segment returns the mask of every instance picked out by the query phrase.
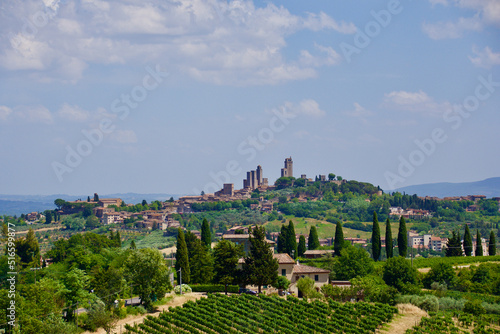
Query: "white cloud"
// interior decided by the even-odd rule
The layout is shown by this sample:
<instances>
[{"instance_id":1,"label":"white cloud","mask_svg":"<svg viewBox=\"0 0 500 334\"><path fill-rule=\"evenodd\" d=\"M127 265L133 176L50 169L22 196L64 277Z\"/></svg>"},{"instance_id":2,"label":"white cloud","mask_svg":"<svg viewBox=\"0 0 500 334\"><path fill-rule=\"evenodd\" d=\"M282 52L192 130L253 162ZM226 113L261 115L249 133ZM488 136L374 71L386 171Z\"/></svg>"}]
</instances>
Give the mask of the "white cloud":
<instances>
[{"instance_id":1,"label":"white cloud","mask_svg":"<svg viewBox=\"0 0 500 334\"><path fill-rule=\"evenodd\" d=\"M0 28L10 37L10 45L0 38L0 66L8 70L28 70L34 72L36 77L45 82L56 80L73 83L81 79L87 67L102 64L139 64L161 62L168 68L176 68L198 80L221 84L260 85L312 78L316 76L318 67L339 64L340 56L331 47L318 45L299 54L285 55L286 39L300 30L329 30L343 34L353 34L357 28L350 22L338 22L323 12L298 15L290 13L286 8L269 3L257 8L253 1L191 0L172 2L153 0L146 2L132 0L126 1L111 0L106 2L95 0L83 0L78 4L56 0L43 0L56 13L32 34L26 34L16 23L43 9L44 5L35 0L27 0L23 9L13 0L8 0L12 3L5 15L9 17L10 23L0 23Z\"/></svg>"},{"instance_id":2,"label":"white cloud","mask_svg":"<svg viewBox=\"0 0 500 334\"><path fill-rule=\"evenodd\" d=\"M0 105L0 120L7 120L7 119L12 112L12 109L6 106L4 106Z\"/></svg>"},{"instance_id":3,"label":"white cloud","mask_svg":"<svg viewBox=\"0 0 500 334\"><path fill-rule=\"evenodd\" d=\"M482 25L481 21L477 15L471 18L465 18L461 17L457 22L449 22L427 23L424 22L422 26L423 31L432 39L436 40L445 39L454 39L462 37L465 32L470 31L482 31Z\"/></svg>"},{"instance_id":4,"label":"white cloud","mask_svg":"<svg viewBox=\"0 0 500 334\"><path fill-rule=\"evenodd\" d=\"M385 94L384 102L384 106L392 109L415 112L421 113L425 115L440 115L446 111L451 110L452 106L449 102L438 103L424 92L420 90L419 92L396 91Z\"/></svg>"},{"instance_id":5,"label":"white cloud","mask_svg":"<svg viewBox=\"0 0 500 334\"><path fill-rule=\"evenodd\" d=\"M47 124L53 124L53 117L50 111L46 108L42 106L21 106L14 109L14 115L19 118L26 121L31 122L39 122Z\"/></svg>"},{"instance_id":6,"label":"white cloud","mask_svg":"<svg viewBox=\"0 0 500 334\"><path fill-rule=\"evenodd\" d=\"M286 113L291 114L296 116L300 115L309 116L307 117L317 118L325 116L326 112L320 109L319 105L316 100L310 99L306 99L301 101L297 104L290 102L285 102L283 106L280 109L282 113Z\"/></svg>"},{"instance_id":7,"label":"white cloud","mask_svg":"<svg viewBox=\"0 0 500 334\"><path fill-rule=\"evenodd\" d=\"M87 120L89 113L75 105L64 104L60 109L59 108L58 115L62 118L70 121L81 122Z\"/></svg>"},{"instance_id":8,"label":"white cloud","mask_svg":"<svg viewBox=\"0 0 500 334\"><path fill-rule=\"evenodd\" d=\"M429 0L429 2L433 5L431 6L440 5L446 6L448 5L448 1L446 0Z\"/></svg>"},{"instance_id":9,"label":"white cloud","mask_svg":"<svg viewBox=\"0 0 500 334\"><path fill-rule=\"evenodd\" d=\"M357 118L363 122L363 123L367 123L367 117L372 116L373 112L369 110L368 110L359 104L359 103L356 102L353 104L355 109L346 111L343 113L351 117Z\"/></svg>"},{"instance_id":10,"label":"white cloud","mask_svg":"<svg viewBox=\"0 0 500 334\"><path fill-rule=\"evenodd\" d=\"M118 143L125 144L137 143L138 139L136 133L132 130L115 130L110 136L110 138L114 141Z\"/></svg>"},{"instance_id":11,"label":"white cloud","mask_svg":"<svg viewBox=\"0 0 500 334\"><path fill-rule=\"evenodd\" d=\"M497 0L453 0L453 3L457 6L462 8L466 8L476 10L481 16L485 22L491 24L500 25L500 2Z\"/></svg>"},{"instance_id":12,"label":"white cloud","mask_svg":"<svg viewBox=\"0 0 500 334\"><path fill-rule=\"evenodd\" d=\"M486 46L483 50L479 50L474 45L473 49L473 53L477 56L475 57L470 57L469 55L469 58L474 65L480 67L487 68L491 68L491 67L496 65L500 65L500 53L496 53L492 51L490 47Z\"/></svg>"}]
</instances>

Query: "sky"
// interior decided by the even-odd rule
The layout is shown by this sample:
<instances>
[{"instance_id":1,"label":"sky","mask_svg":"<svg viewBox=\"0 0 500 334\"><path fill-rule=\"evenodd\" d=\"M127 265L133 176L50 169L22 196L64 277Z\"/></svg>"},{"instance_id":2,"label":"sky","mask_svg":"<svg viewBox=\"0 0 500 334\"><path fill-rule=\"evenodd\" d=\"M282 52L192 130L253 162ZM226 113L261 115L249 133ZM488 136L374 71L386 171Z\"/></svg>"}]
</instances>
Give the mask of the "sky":
<instances>
[{"instance_id":1,"label":"sky","mask_svg":"<svg viewBox=\"0 0 500 334\"><path fill-rule=\"evenodd\" d=\"M427 0L341 1L145 0L1 0L0 12L0 194L38 195L53 194L105 194L122 192L188 194L211 193L221 188L223 183L233 183L238 190L246 173L260 165L271 184L279 177L285 158L293 157L295 177L333 173L346 179L368 182L388 190L410 185L438 182L468 182L499 176L500 112L500 3L496 0Z\"/></svg>"}]
</instances>

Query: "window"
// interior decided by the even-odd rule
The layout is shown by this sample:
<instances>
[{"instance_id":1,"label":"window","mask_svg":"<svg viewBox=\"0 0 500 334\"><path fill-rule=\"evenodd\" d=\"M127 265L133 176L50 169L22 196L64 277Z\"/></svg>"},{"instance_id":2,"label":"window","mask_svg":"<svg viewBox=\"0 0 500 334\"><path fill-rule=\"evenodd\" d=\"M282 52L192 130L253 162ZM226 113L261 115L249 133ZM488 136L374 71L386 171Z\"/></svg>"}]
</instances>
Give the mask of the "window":
<instances>
[{"instance_id":1,"label":"window","mask_svg":"<svg viewBox=\"0 0 500 334\"><path fill-rule=\"evenodd\" d=\"M315 275L314 279L315 281L319 281L319 275Z\"/></svg>"},{"instance_id":2,"label":"window","mask_svg":"<svg viewBox=\"0 0 500 334\"><path fill-rule=\"evenodd\" d=\"M286 276L286 269L282 269L282 274L281 272L282 276Z\"/></svg>"}]
</instances>

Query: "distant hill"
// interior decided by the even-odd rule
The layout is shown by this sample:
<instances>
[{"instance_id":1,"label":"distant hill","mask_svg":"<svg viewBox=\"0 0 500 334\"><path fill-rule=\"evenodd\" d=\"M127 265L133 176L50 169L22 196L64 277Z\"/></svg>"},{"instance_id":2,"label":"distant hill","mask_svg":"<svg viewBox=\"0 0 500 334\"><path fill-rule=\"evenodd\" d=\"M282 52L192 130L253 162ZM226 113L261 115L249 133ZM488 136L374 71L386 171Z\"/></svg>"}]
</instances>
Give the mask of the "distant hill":
<instances>
[{"instance_id":1,"label":"distant hill","mask_svg":"<svg viewBox=\"0 0 500 334\"><path fill-rule=\"evenodd\" d=\"M74 195L57 194L53 195L0 195L0 215L20 215L24 213L37 212L48 210L55 209L54 200L60 198L67 201L71 201L79 199L86 200L88 195ZM149 203L155 200L159 200L164 201L172 197L175 199L183 195L173 194L164 194L158 193L154 194L122 193L117 193L113 194L98 195L102 198L120 198L125 201L125 203L137 204L145 200ZM93 194L89 195L92 199Z\"/></svg>"},{"instance_id":2,"label":"distant hill","mask_svg":"<svg viewBox=\"0 0 500 334\"><path fill-rule=\"evenodd\" d=\"M458 183L434 183L409 186L396 189L395 191L412 195L412 194L416 194L419 196L434 196L442 198L444 197L474 195L484 195L488 198L495 197L500 197L500 177L495 177L493 178L489 178L481 181Z\"/></svg>"}]
</instances>

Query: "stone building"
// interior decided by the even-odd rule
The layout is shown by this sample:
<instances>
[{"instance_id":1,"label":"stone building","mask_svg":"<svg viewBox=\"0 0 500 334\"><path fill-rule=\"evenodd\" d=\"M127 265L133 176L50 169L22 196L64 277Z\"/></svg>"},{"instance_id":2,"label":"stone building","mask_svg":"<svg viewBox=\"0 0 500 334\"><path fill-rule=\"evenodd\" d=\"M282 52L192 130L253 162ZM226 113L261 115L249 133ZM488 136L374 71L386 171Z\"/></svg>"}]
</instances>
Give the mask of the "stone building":
<instances>
[{"instance_id":1,"label":"stone building","mask_svg":"<svg viewBox=\"0 0 500 334\"><path fill-rule=\"evenodd\" d=\"M293 162L291 156L290 158L286 158L284 162L284 168L281 169L281 177L293 177Z\"/></svg>"}]
</instances>

